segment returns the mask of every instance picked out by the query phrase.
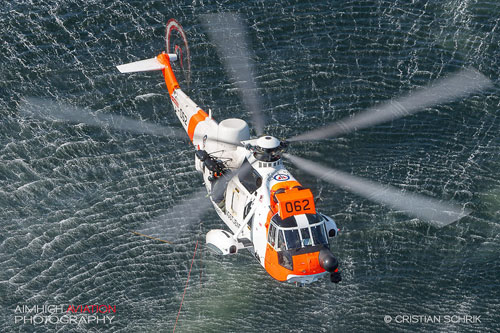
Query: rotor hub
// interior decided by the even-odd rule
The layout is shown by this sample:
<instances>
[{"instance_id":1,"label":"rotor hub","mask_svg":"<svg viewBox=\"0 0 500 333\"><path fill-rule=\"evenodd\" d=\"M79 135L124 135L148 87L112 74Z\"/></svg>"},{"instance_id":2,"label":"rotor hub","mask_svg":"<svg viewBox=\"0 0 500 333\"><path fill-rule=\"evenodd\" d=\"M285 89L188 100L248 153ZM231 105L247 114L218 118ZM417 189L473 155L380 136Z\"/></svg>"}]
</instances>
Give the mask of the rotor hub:
<instances>
[{"instance_id":1,"label":"rotor hub","mask_svg":"<svg viewBox=\"0 0 500 333\"><path fill-rule=\"evenodd\" d=\"M270 136L262 136L256 141L257 146L263 149L274 149L279 147L281 143L277 138Z\"/></svg>"},{"instance_id":2,"label":"rotor hub","mask_svg":"<svg viewBox=\"0 0 500 333\"><path fill-rule=\"evenodd\" d=\"M261 137L257 139L255 146L248 147L254 151L254 157L258 160L268 162L272 162L276 161L280 159L282 154L286 148L286 143L281 141L274 137L266 135Z\"/></svg>"}]
</instances>

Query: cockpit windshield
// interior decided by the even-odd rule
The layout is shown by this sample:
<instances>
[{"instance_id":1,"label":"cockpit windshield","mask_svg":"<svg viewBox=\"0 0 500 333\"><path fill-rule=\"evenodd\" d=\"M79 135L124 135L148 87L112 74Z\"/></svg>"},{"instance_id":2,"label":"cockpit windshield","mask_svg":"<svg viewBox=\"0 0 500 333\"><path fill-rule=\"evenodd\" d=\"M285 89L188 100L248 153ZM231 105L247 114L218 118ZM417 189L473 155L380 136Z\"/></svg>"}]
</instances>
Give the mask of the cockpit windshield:
<instances>
[{"instance_id":1,"label":"cockpit windshield","mask_svg":"<svg viewBox=\"0 0 500 333\"><path fill-rule=\"evenodd\" d=\"M299 237L299 234L298 229L292 229L286 230L285 228L284 232L285 234L286 244L288 249L295 248L300 248L301 246L301 241Z\"/></svg>"},{"instance_id":2,"label":"cockpit windshield","mask_svg":"<svg viewBox=\"0 0 500 333\"><path fill-rule=\"evenodd\" d=\"M305 214L301 216L292 216L282 221L277 215L273 217L268 236L268 241L272 246L276 245L277 250L283 250L298 249L322 244L328 246L328 239L326 230L325 221L320 215L314 214Z\"/></svg>"},{"instance_id":3,"label":"cockpit windshield","mask_svg":"<svg viewBox=\"0 0 500 333\"><path fill-rule=\"evenodd\" d=\"M324 244L328 244L328 240L326 232L324 225L316 225L318 226L313 226L311 227L311 231L314 241L314 243L319 244L319 243Z\"/></svg>"},{"instance_id":4,"label":"cockpit windshield","mask_svg":"<svg viewBox=\"0 0 500 333\"><path fill-rule=\"evenodd\" d=\"M302 241L302 246L310 246L312 245L312 241L310 233L309 228L301 228L300 231L301 231Z\"/></svg>"}]
</instances>

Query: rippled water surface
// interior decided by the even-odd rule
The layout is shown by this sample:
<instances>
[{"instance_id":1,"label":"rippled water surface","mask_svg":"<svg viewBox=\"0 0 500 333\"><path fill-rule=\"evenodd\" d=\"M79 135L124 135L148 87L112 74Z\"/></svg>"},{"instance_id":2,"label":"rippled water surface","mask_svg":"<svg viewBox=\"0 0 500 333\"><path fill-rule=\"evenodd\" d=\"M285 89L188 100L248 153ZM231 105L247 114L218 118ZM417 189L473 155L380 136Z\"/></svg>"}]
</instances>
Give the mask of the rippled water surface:
<instances>
[{"instance_id":1,"label":"rippled water surface","mask_svg":"<svg viewBox=\"0 0 500 333\"><path fill-rule=\"evenodd\" d=\"M11 1L0 4L0 281L0 331L159 332L173 330L196 243L200 240L176 332L289 332L404 331L500 331L500 237L500 133L498 74L500 70L500 6L497 1L284 1L280 2L256 1L244 5L238 1ZM335 218L342 232L331 247L340 261L344 280L337 286L326 280L301 288L275 282L247 252L222 258L209 253L203 245L206 231L223 226L212 209L202 216L201 223L180 228L175 218L164 218L173 246L130 233L195 195L202 182L193 165L194 153L186 140L123 133L109 129L21 116L17 106L22 96L34 96L90 108L98 113L119 114L180 129L159 73L119 74L114 65L155 56L163 50L165 22L176 17L188 34L192 59L192 82L186 93L218 120L236 116L249 120L201 23L201 14L233 10L245 18L256 64L257 79L269 121L266 131L285 138L358 112L377 103L405 93L462 68L473 66L495 82L495 88L462 100L429 109L425 112L336 139L293 145L292 153L348 172L439 199L453 201L474 211L471 215L441 230L333 187L289 166L295 176L322 198L317 209ZM118 308L112 324L57 324L35 325L15 323L17 305L114 304ZM402 315L442 316L442 323L402 322ZM480 316L480 323L445 322L444 316Z\"/></svg>"}]
</instances>

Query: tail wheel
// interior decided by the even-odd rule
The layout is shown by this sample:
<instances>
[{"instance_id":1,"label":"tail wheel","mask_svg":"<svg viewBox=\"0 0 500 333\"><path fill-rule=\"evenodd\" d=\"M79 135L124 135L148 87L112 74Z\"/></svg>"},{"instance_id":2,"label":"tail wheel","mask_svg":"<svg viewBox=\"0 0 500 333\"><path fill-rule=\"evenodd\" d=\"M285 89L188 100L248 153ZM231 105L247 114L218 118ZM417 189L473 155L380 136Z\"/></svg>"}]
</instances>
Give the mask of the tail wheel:
<instances>
[{"instance_id":1,"label":"tail wheel","mask_svg":"<svg viewBox=\"0 0 500 333\"><path fill-rule=\"evenodd\" d=\"M167 24L165 36L166 48L166 53L173 53L177 54L178 60L180 67L180 71L185 82L188 88L191 80L191 72L190 53L187 41L186 35L180 24L174 19L170 19Z\"/></svg>"}]
</instances>

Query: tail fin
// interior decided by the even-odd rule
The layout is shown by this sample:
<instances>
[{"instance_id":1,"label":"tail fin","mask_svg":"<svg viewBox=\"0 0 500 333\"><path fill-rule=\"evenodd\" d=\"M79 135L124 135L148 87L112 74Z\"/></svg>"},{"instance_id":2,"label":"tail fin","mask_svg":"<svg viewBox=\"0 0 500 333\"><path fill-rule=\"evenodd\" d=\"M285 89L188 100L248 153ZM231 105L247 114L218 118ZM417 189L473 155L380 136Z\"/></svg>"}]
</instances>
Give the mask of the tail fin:
<instances>
[{"instance_id":1,"label":"tail fin","mask_svg":"<svg viewBox=\"0 0 500 333\"><path fill-rule=\"evenodd\" d=\"M156 57L150 59L142 60L117 66L116 66L118 70L122 73L139 72L146 71L163 70L166 66L162 63ZM172 61L177 61L177 54L168 54L169 60Z\"/></svg>"}]
</instances>

